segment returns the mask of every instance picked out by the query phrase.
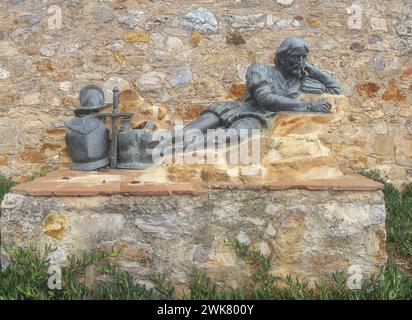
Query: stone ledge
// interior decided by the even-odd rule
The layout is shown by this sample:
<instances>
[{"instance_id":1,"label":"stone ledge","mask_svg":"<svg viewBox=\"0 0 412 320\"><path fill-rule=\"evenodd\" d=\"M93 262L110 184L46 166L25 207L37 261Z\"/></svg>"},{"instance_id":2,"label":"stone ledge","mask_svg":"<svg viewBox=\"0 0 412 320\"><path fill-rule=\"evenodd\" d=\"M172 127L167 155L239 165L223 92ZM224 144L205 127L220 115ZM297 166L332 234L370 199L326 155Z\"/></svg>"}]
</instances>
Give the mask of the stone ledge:
<instances>
[{"instance_id":1,"label":"stone ledge","mask_svg":"<svg viewBox=\"0 0 412 320\"><path fill-rule=\"evenodd\" d=\"M277 181L261 184L253 182L247 185L221 184L210 185L210 188L215 189L248 189L253 190L260 189L277 190L300 189L315 191L324 191L328 190L337 191L373 191L382 190L384 186L380 183L374 181L359 175L346 175L341 177L332 179L323 179L299 181L293 180Z\"/></svg>"},{"instance_id":2,"label":"stone ledge","mask_svg":"<svg viewBox=\"0 0 412 320\"><path fill-rule=\"evenodd\" d=\"M58 170L50 173L43 177L38 178L33 181L18 185L12 188L11 192L25 195L36 196L70 196L78 196L82 197L93 196L123 195L142 196L160 196L183 195L199 195L205 191L201 188L193 184L187 183L151 182L137 180L139 172L135 171L136 174L119 170L107 170L88 172L80 172L68 170Z\"/></svg>"},{"instance_id":3,"label":"stone ledge","mask_svg":"<svg viewBox=\"0 0 412 320\"><path fill-rule=\"evenodd\" d=\"M207 193L199 196L184 196L176 195L156 197L135 196L39 197L8 193L3 200L0 221L2 244L1 253L7 257L6 247L26 246L32 244L40 248L50 245L58 249L49 256L51 263L65 266L68 255L79 255L84 251L109 249L113 247L122 248L121 254L110 262L129 272L138 281L151 284L150 276L156 273L164 273L180 293L186 289L191 280L190 271L194 268L206 273L219 287L236 289L253 281L253 267L237 256L236 251L227 246L225 239L237 240L266 256L270 262L269 273L276 278L293 275L311 282L329 280L332 273L343 272L350 277L353 266L361 270L362 279L366 279L377 272L386 261L385 240L385 207L382 191L351 191L271 190L217 190L209 189Z\"/></svg>"},{"instance_id":4,"label":"stone ledge","mask_svg":"<svg viewBox=\"0 0 412 320\"><path fill-rule=\"evenodd\" d=\"M198 185L191 183L173 183L167 180L161 181L142 181L139 177L143 171L134 171L110 170L87 172L79 172L68 170L58 170L50 173L44 177L37 178L33 181L21 184L12 188L11 192L27 195L36 196L87 196L110 195L153 196L192 195L198 195L206 192L207 189L237 189L248 190L261 189L274 190L303 189L317 191L331 190L348 191L374 191L383 189L383 185L361 176L344 176L332 179L296 181L292 180L278 181L267 183L251 182L247 185L239 184L220 183L207 186Z\"/></svg>"}]
</instances>

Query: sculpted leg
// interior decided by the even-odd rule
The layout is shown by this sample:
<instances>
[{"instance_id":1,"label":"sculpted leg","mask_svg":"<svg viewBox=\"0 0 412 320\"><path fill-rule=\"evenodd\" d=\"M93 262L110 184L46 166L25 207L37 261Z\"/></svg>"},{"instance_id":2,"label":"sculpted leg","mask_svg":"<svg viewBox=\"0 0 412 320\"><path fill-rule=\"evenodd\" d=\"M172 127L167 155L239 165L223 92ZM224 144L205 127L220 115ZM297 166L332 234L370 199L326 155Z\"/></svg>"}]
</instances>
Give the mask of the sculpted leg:
<instances>
[{"instance_id":1,"label":"sculpted leg","mask_svg":"<svg viewBox=\"0 0 412 320\"><path fill-rule=\"evenodd\" d=\"M183 128L183 136L190 130L195 129L199 130L203 133L206 133L208 129L213 129L217 128L221 126L221 122L218 117L214 114L210 112L206 112ZM176 142L175 131L170 131L171 137L172 135L172 140L160 142L156 140L151 140L144 142L146 148L146 152L151 152L154 147L160 148L164 149L164 153L170 153L174 152L177 147L176 143L179 144L183 144L182 149L183 150L189 145L194 143L194 141L184 141Z\"/></svg>"},{"instance_id":2,"label":"sculpted leg","mask_svg":"<svg viewBox=\"0 0 412 320\"><path fill-rule=\"evenodd\" d=\"M248 138L252 135L253 131L251 130L259 130L263 129L263 127L262 123L258 119L252 118L243 118L234 122L229 129L230 130L235 134L236 134L239 141L242 141ZM241 130L245 131L244 132L243 131L241 135Z\"/></svg>"},{"instance_id":3,"label":"sculpted leg","mask_svg":"<svg viewBox=\"0 0 412 320\"><path fill-rule=\"evenodd\" d=\"M198 129L202 131L202 132L206 132L208 128L209 129L213 129L217 128L221 126L221 122L218 117L214 114L210 112L208 112L201 115L201 116L190 123L183 129L184 132L189 130L192 129Z\"/></svg>"},{"instance_id":4,"label":"sculpted leg","mask_svg":"<svg viewBox=\"0 0 412 320\"><path fill-rule=\"evenodd\" d=\"M241 142L251 137L253 132L252 130L260 130L265 128L261 121L255 118L247 117L235 121L229 128L224 130L225 134L225 138L227 143L234 142ZM205 131L204 140L189 141L185 140L184 145L184 150L189 147L192 149L194 149L199 146L204 146L205 148L208 139Z\"/></svg>"}]
</instances>

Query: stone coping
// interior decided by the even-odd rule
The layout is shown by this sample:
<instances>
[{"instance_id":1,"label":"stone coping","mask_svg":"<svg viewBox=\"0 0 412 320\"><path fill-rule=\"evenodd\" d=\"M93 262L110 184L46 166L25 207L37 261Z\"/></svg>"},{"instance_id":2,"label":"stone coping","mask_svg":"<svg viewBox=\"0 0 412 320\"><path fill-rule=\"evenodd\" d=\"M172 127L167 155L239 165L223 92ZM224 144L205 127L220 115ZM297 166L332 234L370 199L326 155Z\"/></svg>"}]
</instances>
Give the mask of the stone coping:
<instances>
[{"instance_id":1,"label":"stone coping","mask_svg":"<svg viewBox=\"0 0 412 320\"><path fill-rule=\"evenodd\" d=\"M198 195L205 192L203 189L190 183L146 182L142 182L135 179L140 172L138 171L130 171L106 169L97 171L84 172L68 170L58 170L50 173L43 177L38 178L32 181L18 185L12 188L11 192L27 195L36 196L87 196L110 195L153 196L186 195Z\"/></svg>"},{"instance_id":2,"label":"stone coping","mask_svg":"<svg viewBox=\"0 0 412 320\"><path fill-rule=\"evenodd\" d=\"M316 191L325 191L329 190L334 191L372 191L383 190L384 186L380 183L359 175L344 175L340 177L325 179L316 179L298 181L296 180L272 181L269 183L255 183L247 185L235 185L227 184L211 185L210 187L214 189L246 189L253 190L260 189L277 190L300 189Z\"/></svg>"},{"instance_id":3,"label":"stone coping","mask_svg":"<svg viewBox=\"0 0 412 320\"><path fill-rule=\"evenodd\" d=\"M247 185L238 185L221 183L217 184L205 185L190 183L184 183L140 181L138 177L142 171L102 169L104 170L88 172L81 172L69 170L58 170L50 173L43 177L38 178L33 181L21 184L12 188L11 192L27 195L36 196L87 196L110 195L153 196L188 195L199 195L204 193L209 189L233 189L246 190L265 189L274 190L303 189L317 191L333 190L348 191L373 191L382 189L383 185L359 175L347 175L333 179L296 181L275 181L268 183L251 183Z\"/></svg>"}]
</instances>

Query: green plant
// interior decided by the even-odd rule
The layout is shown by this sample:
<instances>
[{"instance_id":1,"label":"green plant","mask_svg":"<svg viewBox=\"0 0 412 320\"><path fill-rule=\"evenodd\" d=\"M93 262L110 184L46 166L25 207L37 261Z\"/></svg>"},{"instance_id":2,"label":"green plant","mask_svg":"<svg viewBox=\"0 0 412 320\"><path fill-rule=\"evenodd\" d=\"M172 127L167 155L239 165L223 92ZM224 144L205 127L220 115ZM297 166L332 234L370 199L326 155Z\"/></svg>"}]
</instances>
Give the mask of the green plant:
<instances>
[{"instance_id":1,"label":"green plant","mask_svg":"<svg viewBox=\"0 0 412 320\"><path fill-rule=\"evenodd\" d=\"M402 191L399 191L393 184L385 182L381 177L379 171L375 170L365 171L360 172L362 175L379 182L384 185L384 197L387 214L386 221L387 241L388 251L408 258L412 257L412 185L410 184L405 186Z\"/></svg>"},{"instance_id":2,"label":"green plant","mask_svg":"<svg viewBox=\"0 0 412 320\"><path fill-rule=\"evenodd\" d=\"M98 270L102 274L108 275L111 277L111 281L107 281L101 282L99 286L96 288L94 298L101 300L129 300L152 299L161 299L164 297L162 295L155 293L152 289L148 290L144 287L137 284L136 282L130 274L124 271L122 271L108 264L100 266Z\"/></svg>"},{"instance_id":3,"label":"green plant","mask_svg":"<svg viewBox=\"0 0 412 320\"><path fill-rule=\"evenodd\" d=\"M80 258L69 257L67 266L61 269L62 285L61 290L53 290L48 287L48 280L50 276L48 272L49 263L47 256L54 250L50 247L46 247L43 253L39 253L33 246L6 251L11 259L11 265L0 272L0 299L36 300L55 299L75 300L90 299L112 300L117 299L127 300L146 299L174 299L174 289L163 275L154 275L151 280L155 283L155 288L149 290L138 284L129 273L122 271L108 263L108 259L115 257L120 253L115 250L89 253L83 254ZM266 272L267 266L265 259L257 258L261 255L239 245L241 255L255 267L255 272L251 283L236 290L221 290L208 278L206 274L194 269L191 273L191 281L188 292L184 294L183 299L206 299L221 300L232 299L236 300L247 299L287 299L300 300L304 299L335 300L377 300L412 299L412 281L390 260L377 276L364 280L361 290L349 290L346 285L346 279L343 273L336 273L331 276L332 281L316 283L312 286L307 282L291 276L277 280L276 284L273 278ZM96 278L100 278L94 287L87 286L84 276L88 268L93 268L96 272Z\"/></svg>"},{"instance_id":4,"label":"green plant","mask_svg":"<svg viewBox=\"0 0 412 320\"><path fill-rule=\"evenodd\" d=\"M174 289L169 282L165 279L164 275L160 274L155 274L149 279L154 282L156 290L159 294L161 299L173 299L174 295Z\"/></svg>"},{"instance_id":5,"label":"green plant","mask_svg":"<svg viewBox=\"0 0 412 320\"><path fill-rule=\"evenodd\" d=\"M10 266L0 271L0 300L8 299L19 300L25 300L29 299L38 300L46 300L50 299L57 300L73 300L96 299L108 300L109 299L145 299L158 298L159 296L152 291L138 285L128 273L119 270L106 263L107 259L115 257L120 253L116 250L101 251L86 253L80 257L68 256L68 265L61 268L61 290L54 289L50 289L48 285L50 274L48 274L49 262L48 256L55 250L49 246L41 253L32 246L26 248L8 249L6 251L11 261ZM107 276L105 281L99 281L95 288L88 287L84 279L87 268L95 268L100 276Z\"/></svg>"},{"instance_id":6,"label":"green plant","mask_svg":"<svg viewBox=\"0 0 412 320\"><path fill-rule=\"evenodd\" d=\"M189 294L184 297L186 299L234 299L279 300L379 300L412 299L412 280L398 268L396 264L391 260L382 268L378 274L364 280L362 284L362 288L358 290L352 290L347 287L347 280L344 273L336 273L331 275L330 281L321 282L310 285L307 281L291 276L274 279L268 272L269 268L268 259L260 254L249 249L248 247L237 242L229 241L226 243L234 248L240 257L244 258L245 262L253 266L255 271L251 283L235 291L231 290L220 290L207 278L206 274L202 273L194 269L191 275L192 279L189 290Z\"/></svg>"},{"instance_id":7,"label":"green plant","mask_svg":"<svg viewBox=\"0 0 412 320\"><path fill-rule=\"evenodd\" d=\"M32 245L26 248L6 249L7 252L11 258L11 266L0 272L0 299L13 299L24 300L31 299L42 300L54 298L54 292L48 291L47 286L48 275L47 272L47 263L46 256L53 251L51 247L45 247L44 254L39 255L37 251Z\"/></svg>"},{"instance_id":8,"label":"green plant","mask_svg":"<svg viewBox=\"0 0 412 320\"><path fill-rule=\"evenodd\" d=\"M183 299L186 300L239 300L244 299L244 289L232 290L233 289L222 290L218 290L216 284L213 284L206 274L196 269L192 269L190 274L191 280L188 293L184 292Z\"/></svg>"}]
</instances>

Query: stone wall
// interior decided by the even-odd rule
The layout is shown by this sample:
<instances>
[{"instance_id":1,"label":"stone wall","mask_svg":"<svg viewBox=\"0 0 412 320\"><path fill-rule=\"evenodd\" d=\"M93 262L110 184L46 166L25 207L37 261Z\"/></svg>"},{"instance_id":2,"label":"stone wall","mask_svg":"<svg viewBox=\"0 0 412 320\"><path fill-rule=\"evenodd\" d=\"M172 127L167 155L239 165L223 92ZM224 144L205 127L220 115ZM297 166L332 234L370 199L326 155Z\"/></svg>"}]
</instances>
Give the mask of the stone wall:
<instances>
[{"instance_id":1,"label":"stone wall","mask_svg":"<svg viewBox=\"0 0 412 320\"><path fill-rule=\"evenodd\" d=\"M242 259L236 256L235 250L227 245L225 240L234 241L235 239L268 257L270 262L270 272L275 278L284 277L290 274L310 281L329 280L332 273L341 272L358 281L349 285L357 287L372 274L377 272L386 261L385 242L385 209L382 191L370 188L364 191L343 191L321 188L313 190L279 190L268 188L261 188L253 190L231 189L211 190L196 196L185 194L161 196L161 188L147 185L147 188L140 188L141 195L147 194L150 190L158 196L129 196L125 195L70 197L35 196L13 193L7 194L1 205L2 215L0 220L2 248L34 244L42 249L47 243L58 249L50 256L52 264L61 265L66 262L67 255L77 255L85 251L114 248L122 249L120 255L112 260L113 263L128 271L140 282L150 285L149 278L156 273L164 274L180 292L187 286L192 267L204 272L221 287L234 288L247 285L253 280L253 268Z\"/></svg>"},{"instance_id":2,"label":"stone wall","mask_svg":"<svg viewBox=\"0 0 412 320\"><path fill-rule=\"evenodd\" d=\"M144 119L153 118L158 122L158 127L171 125L173 120L189 121L212 101L226 99L240 99L244 91L244 75L249 63L256 61L272 61L274 50L282 39L289 36L304 36L311 45L310 61L330 73L342 84L344 94L349 97L351 103L339 128L335 128L328 137L342 170L352 172L367 168L378 168L396 184L412 180L412 137L411 92L412 68L411 55L412 27L411 6L408 0L368 1L268 0L176 0L172 1L140 0L67 0L3 0L0 4L0 173L22 179L45 164L52 167L65 167L69 162L65 148L63 120L70 118L82 86L93 83L104 86L109 101L112 84L121 83L123 108L132 111L142 110L134 120L134 125L139 126Z\"/></svg>"}]
</instances>

